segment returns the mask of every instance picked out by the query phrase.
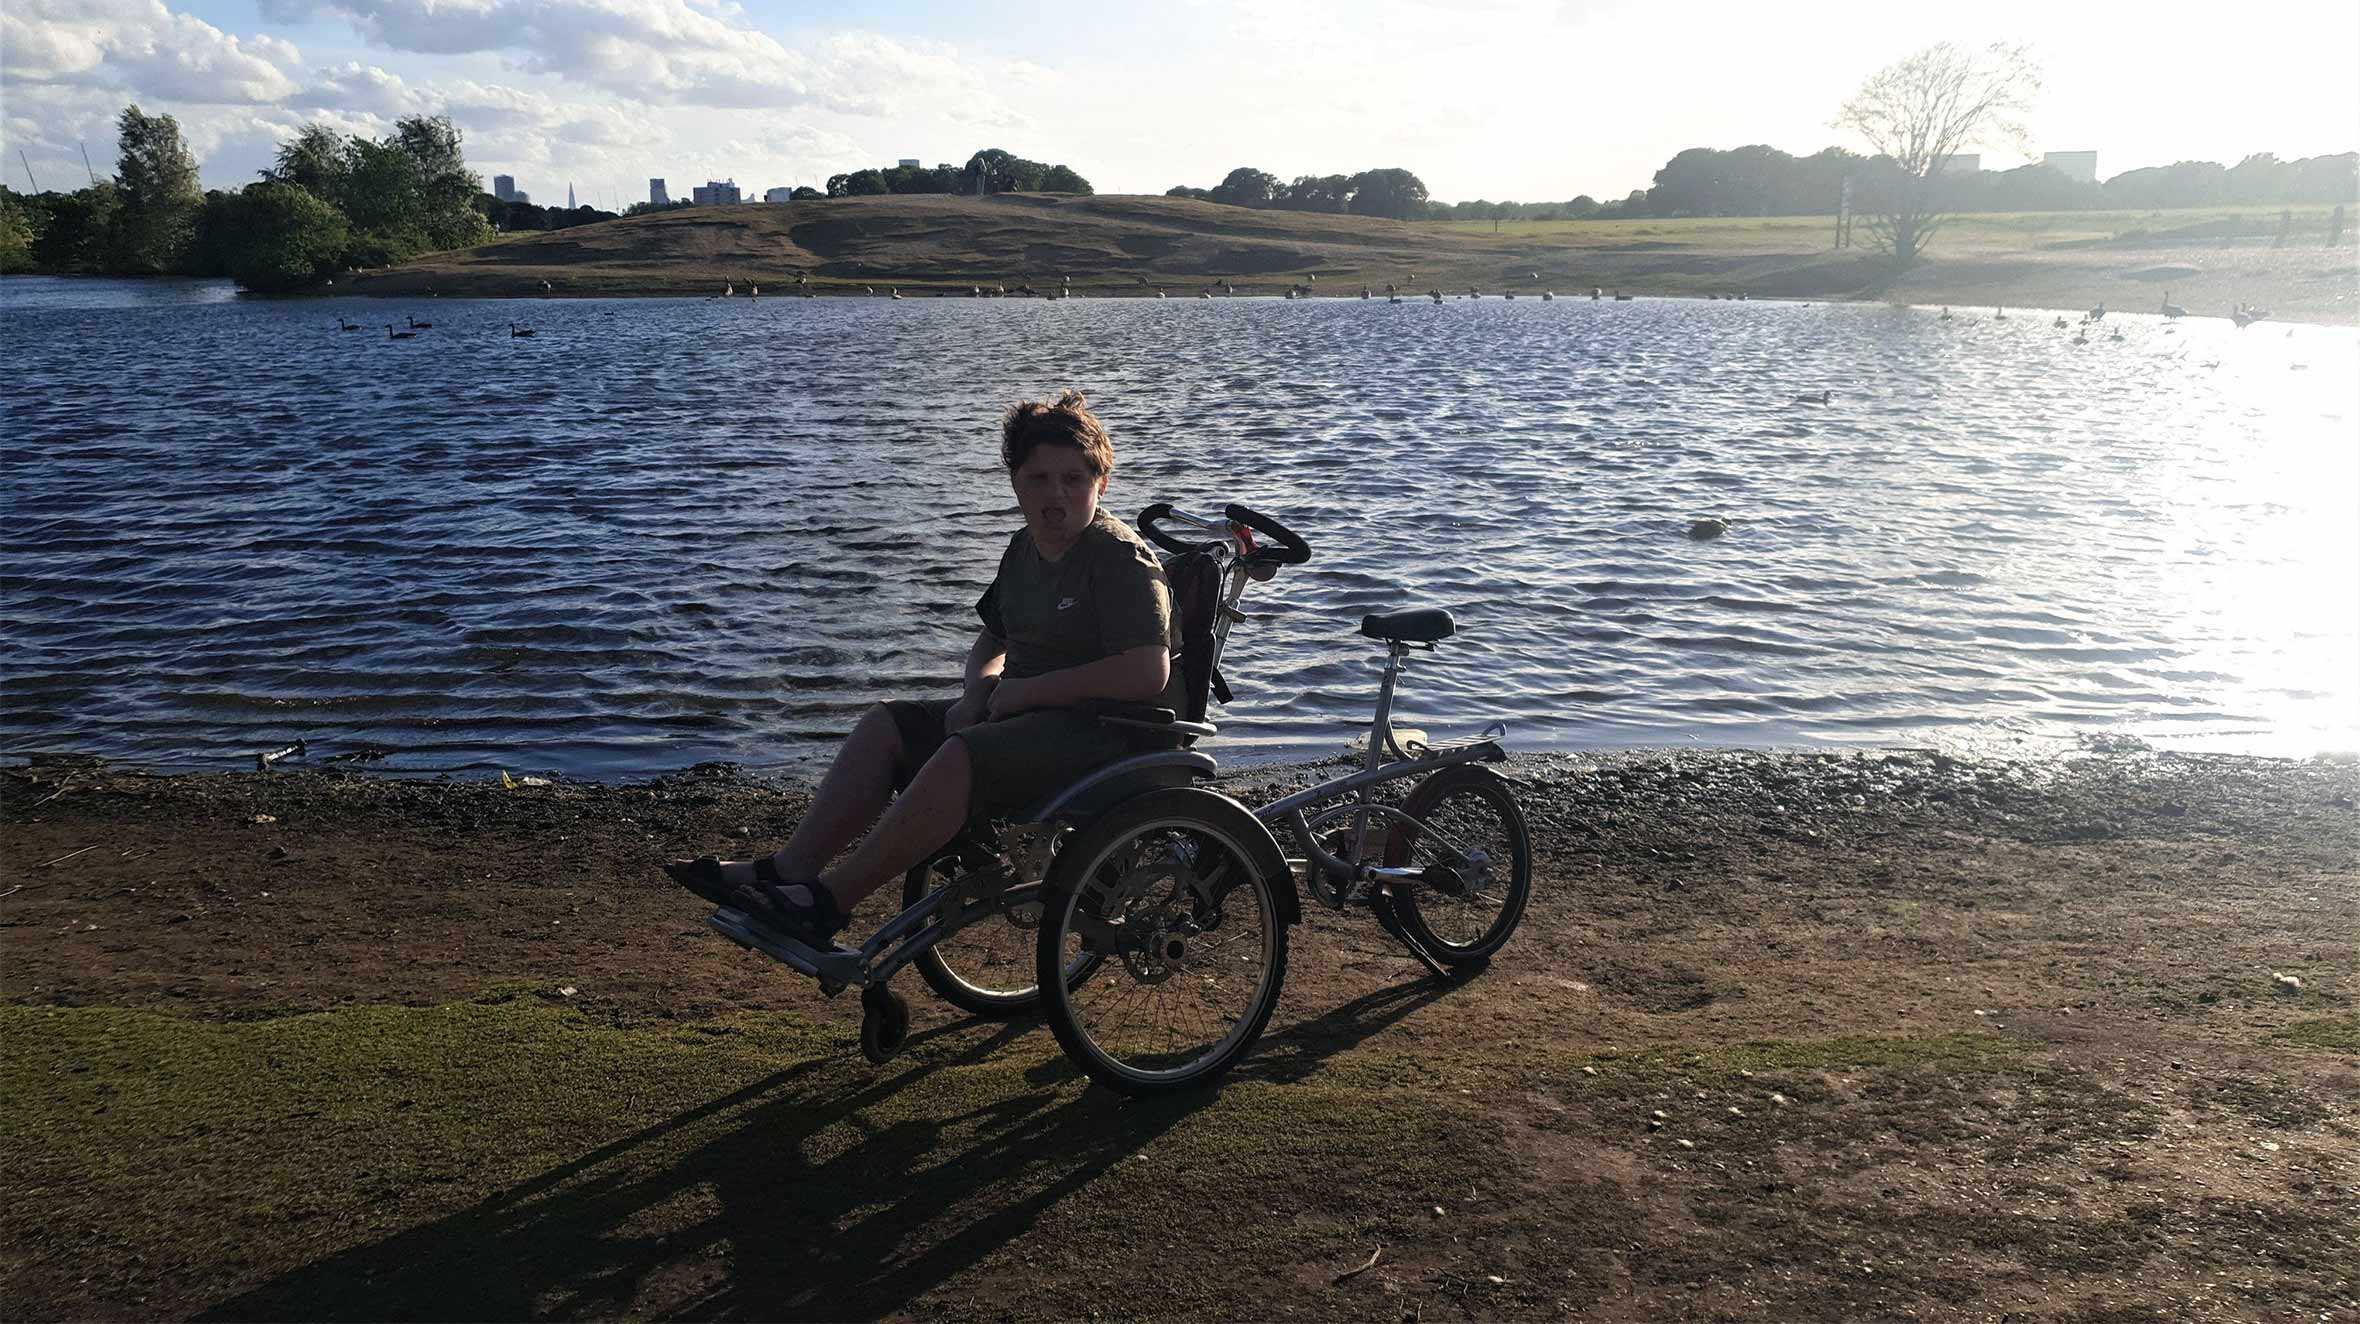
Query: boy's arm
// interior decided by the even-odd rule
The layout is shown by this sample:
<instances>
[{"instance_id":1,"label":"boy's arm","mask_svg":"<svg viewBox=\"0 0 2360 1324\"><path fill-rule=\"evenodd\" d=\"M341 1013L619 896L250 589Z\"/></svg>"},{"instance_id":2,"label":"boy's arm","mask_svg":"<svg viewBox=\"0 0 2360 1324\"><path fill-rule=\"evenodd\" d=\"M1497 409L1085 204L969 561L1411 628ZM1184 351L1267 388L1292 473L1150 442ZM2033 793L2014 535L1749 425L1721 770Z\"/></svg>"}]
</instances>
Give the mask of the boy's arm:
<instances>
[{"instance_id":1,"label":"boy's arm","mask_svg":"<svg viewBox=\"0 0 2360 1324\"><path fill-rule=\"evenodd\" d=\"M1147 703L1161 697L1170 677L1170 654L1162 644L1141 645L1094 662L1033 677L1004 680L990 693L989 712L995 719L1036 708L1068 707L1089 700Z\"/></svg>"},{"instance_id":2,"label":"boy's arm","mask_svg":"<svg viewBox=\"0 0 2360 1324\"><path fill-rule=\"evenodd\" d=\"M964 694L945 716L945 732L954 733L984 720L989 714L990 699L998 684L1005 660L1005 642L985 628L980 630L971 647L964 666Z\"/></svg>"}]
</instances>

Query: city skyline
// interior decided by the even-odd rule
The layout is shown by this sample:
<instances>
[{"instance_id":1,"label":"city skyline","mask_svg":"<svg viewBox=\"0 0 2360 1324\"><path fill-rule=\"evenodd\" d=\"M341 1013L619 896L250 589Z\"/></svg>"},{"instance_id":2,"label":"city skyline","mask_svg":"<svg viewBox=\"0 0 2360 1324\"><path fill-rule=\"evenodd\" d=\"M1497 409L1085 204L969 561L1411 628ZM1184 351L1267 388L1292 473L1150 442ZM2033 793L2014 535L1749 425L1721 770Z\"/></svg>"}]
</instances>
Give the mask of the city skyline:
<instances>
[{"instance_id":1,"label":"city skyline","mask_svg":"<svg viewBox=\"0 0 2360 1324\"><path fill-rule=\"evenodd\" d=\"M1932 41L2029 40L2047 75L2023 144L1974 143L1988 169L2094 148L2112 173L2186 158L2233 162L2256 150L2292 157L2351 150L2360 136L2360 7L2320 0L2276 9L2267 30L2206 33L2205 67L2268 71L2270 97L2189 97L2175 74L2197 55L2141 7L2060 7L2004 0L1970 14L1915 14L1803 36L1755 6L1665 15L1624 0L1492 0L1466 5L1320 0L1274 9L1237 0L1104 13L1065 3L957 9L890 0L798 19L780 4L713 0L476 0L462 9L426 0L15 0L5 11L3 151L54 188L115 153L112 119L127 102L178 117L209 187L242 185L302 123L382 135L401 114L446 113L464 130L469 164L485 176L583 184L591 201L625 206L656 171L702 179L753 178L820 187L828 175L905 160L913 143L957 144L917 159L961 161L987 145L1070 164L1103 192L1159 192L1178 183L1206 187L1240 164L1289 177L1399 165L1418 173L1438 200L1619 198L1682 149L1764 143L1796 154L1860 144L1830 126L1839 105L1870 72ZM1157 51L1157 78L1125 75L1138 49Z\"/></svg>"}]
</instances>

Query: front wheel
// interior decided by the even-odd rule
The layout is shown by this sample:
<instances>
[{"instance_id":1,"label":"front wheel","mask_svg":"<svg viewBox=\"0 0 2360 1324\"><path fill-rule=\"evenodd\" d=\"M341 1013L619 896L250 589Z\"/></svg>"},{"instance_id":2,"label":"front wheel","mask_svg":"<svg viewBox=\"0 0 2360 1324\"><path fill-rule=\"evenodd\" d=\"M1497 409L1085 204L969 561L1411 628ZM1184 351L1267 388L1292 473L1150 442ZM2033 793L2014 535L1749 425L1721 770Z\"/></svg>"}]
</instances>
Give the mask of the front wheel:
<instances>
[{"instance_id":1,"label":"front wheel","mask_svg":"<svg viewBox=\"0 0 2360 1324\"><path fill-rule=\"evenodd\" d=\"M1066 1053L1098 1083L1128 1095L1160 1093L1210 1084L1249 1052L1273 1013L1286 968L1287 926L1273 880L1258 868L1252 842L1267 831L1234 801L1200 788L1173 788L1147 793L1114 808L1068 841L1053 869L1036 954L1036 977L1048 1021ZM1056 975L1079 964L1095 965L1088 976L1067 987Z\"/></svg>"},{"instance_id":2,"label":"front wheel","mask_svg":"<svg viewBox=\"0 0 2360 1324\"><path fill-rule=\"evenodd\" d=\"M1386 838L1384 864L1397 868L1424 868L1425 879L1395 886L1396 912L1405 930L1446 965L1465 968L1488 960L1512 935L1526 909L1532 883L1527 823L1507 781L1489 770L1469 764L1443 768L1419 782L1401 808L1415 822L1397 822Z\"/></svg>"}]
</instances>

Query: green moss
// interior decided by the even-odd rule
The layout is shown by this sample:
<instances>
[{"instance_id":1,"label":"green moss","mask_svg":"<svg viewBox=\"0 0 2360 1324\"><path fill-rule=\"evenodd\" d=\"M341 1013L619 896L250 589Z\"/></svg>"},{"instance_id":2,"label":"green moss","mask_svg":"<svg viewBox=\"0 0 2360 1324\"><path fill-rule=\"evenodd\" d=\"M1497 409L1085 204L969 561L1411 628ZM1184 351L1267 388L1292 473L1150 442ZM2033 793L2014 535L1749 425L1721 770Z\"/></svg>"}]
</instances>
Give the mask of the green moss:
<instances>
[{"instance_id":1,"label":"green moss","mask_svg":"<svg viewBox=\"0 0 2360 1324\"><path fill-rule=\"evenodd\" d=\"M0 1190L0 1296L40 1316L197 1313L306 1318L648 1313L996 1317L1014 1300L1061 1318L1129 1300L1140 1314L1254 1315L1275 1276L1306 1260L1348 1259L1366 1232L1464 1190L1470 1153L1497 1153L1500 1133L1470 1102L1243 1077L1212 1096L1130 1103L1087 1088L1037 1027L955 1027L930 1033L881 1070L851 1054L845 1033L781 1015L692 1027L611 1027L520 986L434 1008L369 1007L227 1025L117 1009L0 1009Z\"/></svg>"},{"instance_id":2,"label":"green moss","mask_svg":"<svg viewBox=\"0 0 2360 1324\"><path fill-rule=\"evenodd\" d=\"M2360 1052L2360 1016L2346 1015L2311 1019L2294 1023L2276 1032L2273 1038L2306 1047L2345 1052Z\"/></svg>"}]
</instances>

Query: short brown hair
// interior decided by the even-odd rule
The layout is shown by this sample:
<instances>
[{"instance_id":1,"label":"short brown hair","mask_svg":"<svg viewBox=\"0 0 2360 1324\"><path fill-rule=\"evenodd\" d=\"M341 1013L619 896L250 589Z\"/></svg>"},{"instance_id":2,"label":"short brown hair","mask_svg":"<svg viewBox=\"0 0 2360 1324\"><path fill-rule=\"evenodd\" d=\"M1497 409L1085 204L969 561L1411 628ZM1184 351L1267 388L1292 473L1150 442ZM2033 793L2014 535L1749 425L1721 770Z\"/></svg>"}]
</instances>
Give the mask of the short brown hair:
<instances>
[{"instance_id":1,"label":"short brown hair","mask_svg":"<svg viewBox=\"0 0 2360 1324\"><path fill-rule=\"evenodd\" d=\"M1054 402L1026 401L1011 406L1004 416L1002 428L1002 456L1011 474L1023 466L1037 446L1045 444L1067 445L1081 449L1088 464L1102 478L1112 473L1114 458L1110 438L1103 423L1087 408L1085 395L1076 389L1064 390Z\"/></svg>"}]
</instances>

